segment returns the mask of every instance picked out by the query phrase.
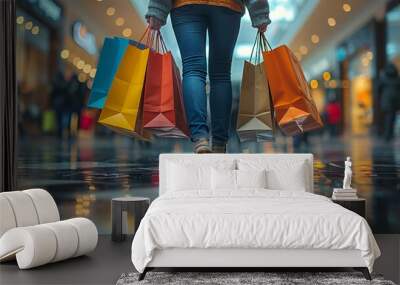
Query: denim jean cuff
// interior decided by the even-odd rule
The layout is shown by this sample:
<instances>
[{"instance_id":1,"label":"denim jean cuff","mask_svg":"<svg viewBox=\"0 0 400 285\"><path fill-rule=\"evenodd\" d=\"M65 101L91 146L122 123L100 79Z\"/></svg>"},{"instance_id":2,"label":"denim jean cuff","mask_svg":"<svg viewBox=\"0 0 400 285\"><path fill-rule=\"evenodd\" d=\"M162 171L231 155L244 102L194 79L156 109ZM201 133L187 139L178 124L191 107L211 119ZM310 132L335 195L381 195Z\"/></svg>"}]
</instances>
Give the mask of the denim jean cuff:
<instances>
[{"instance_id":1,"label":"denim jean cuff","mask_svg":"<svg viewBox=\"0 0 400 285\"><path fill-rule=\"evenodd\" d=\"M191 141L194 143L195 143L200 140L208 140L210 139L206 136L197 136L195 137L191 137Z\"/></svg>"},{"instance_id":2,"label":"denim jean cuff","mask_svg":"<svg viewBox=\"0 0 400 285\"><path fill-rule=\"evenodd\" d=\"M214 139L212 139L212 145L215 146L225 146L227 145L227 141L223 141Z\"/></svg>"}]
</instances>

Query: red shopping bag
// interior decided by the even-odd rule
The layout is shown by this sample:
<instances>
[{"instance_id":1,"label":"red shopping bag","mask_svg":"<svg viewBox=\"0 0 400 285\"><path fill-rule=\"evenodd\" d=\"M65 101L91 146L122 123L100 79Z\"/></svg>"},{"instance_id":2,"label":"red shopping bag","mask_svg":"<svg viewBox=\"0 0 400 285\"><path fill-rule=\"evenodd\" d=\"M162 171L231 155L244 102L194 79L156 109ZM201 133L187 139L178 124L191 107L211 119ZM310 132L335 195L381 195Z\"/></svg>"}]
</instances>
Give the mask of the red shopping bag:
<instances>
[{"instance_id":1,"label":"red shopping bag","mask_svg":"<svg viewBox=\"0 0 400 285\"><path fill-rule=\"evenodd\" d=\"M151 49L149 54L144 88L143 101L143 124L144 128L150 130L155 135L160 137L181 138L187 138L189 134L183 102L182 89L182 83L179 70L170 51L167 51L160 32L154 32L152 37L154 41L150 45L155 47L155 49Z\"/></svg>"}]
</instances>

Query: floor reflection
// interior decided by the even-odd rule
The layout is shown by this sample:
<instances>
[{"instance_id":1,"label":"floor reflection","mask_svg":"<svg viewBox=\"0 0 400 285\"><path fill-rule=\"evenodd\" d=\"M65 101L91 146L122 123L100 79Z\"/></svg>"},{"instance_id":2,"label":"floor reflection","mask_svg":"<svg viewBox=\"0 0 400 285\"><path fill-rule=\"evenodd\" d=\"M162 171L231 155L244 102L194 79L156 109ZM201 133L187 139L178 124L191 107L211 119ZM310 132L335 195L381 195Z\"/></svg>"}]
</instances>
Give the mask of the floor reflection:
<instances>
[{"instance_id":1,"label":"floor reflection","mask_svg":"<svg viewBox=\"0 0 400 285\"><path fill-rule=\"evenodd\" d=\"M38 138L20 141L19 148L18 179L19 189L34 187L40 187L48 189L56 199L62 218L81 216L88 217L96 222L101 233L109 233L111 228L110 200L114 197L129 195L145 196L154 199L158 194L158 154L166 152L191 152L191 146L188 142L180 140L162 140L151 143L138 141L128 138L116 136L112 138L79 139L72 141L62 141L52 138ZM389 145L369 137L359 137L330 139L321 137L310 137L307 145L295 143L289 138L278 137L275 142L240 144L236 141L231 142L229 148L230 152L244 152L251 153L310 152L314 154L314 166L315 192L327 196L331 196L332 188L341 186L344 168L343 161L349 154L353 160L354 184L357 188L360 196L367 199L367 219L375 233L400 233L400 148L399 141Z\"/></svg>"}]
</instances>

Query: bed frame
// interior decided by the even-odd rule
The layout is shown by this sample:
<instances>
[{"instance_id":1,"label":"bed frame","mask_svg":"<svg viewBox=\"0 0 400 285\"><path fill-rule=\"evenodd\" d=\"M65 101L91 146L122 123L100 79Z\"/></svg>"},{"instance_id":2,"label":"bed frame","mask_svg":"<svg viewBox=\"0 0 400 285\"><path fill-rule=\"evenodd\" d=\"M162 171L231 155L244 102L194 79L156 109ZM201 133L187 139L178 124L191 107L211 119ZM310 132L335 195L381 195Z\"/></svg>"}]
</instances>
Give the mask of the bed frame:
<instances>
[{"instance_id":1,"label":"bed frame","mask_svg":"<svg viewBox=\"0 0 400 285\"><path fill-rule=\"evenodd\" d=\"M145 269L139 276L139 280L143 280L147 272L154 269L179 268L189 269L200 268L210 270L222 268L229 269L235 271L250 271L275 268L316 268L352 268L362 272L367 281L372 279L359 250L304 249L273 249L221 248L217 249L213 248L206 249L184 248L171 248L169 249L156 250L152 260ZM307 192L313 192L313 154L211 154L204 155L182 154L161 154L159 164L160 186L160 195L166 191L165 187L167 178L166 163L168 160L183 159L191 160L196 159L207 159L211 164L214 159L221 159L222 155L226 158L231 158L235 159L240 158L247 159L258 158L273 159L285 157L286 158L305 161L308 165L309 170Z\"/></svg>"},{"instance_id":2,"label":"bed frame","mask_svg":"<svg viewBox=\"0 0 400 285\"><path fill-rule=\"evenodd\" d=\"M139 280L143 280L147 272L156 268L186 268L200 268L210 270L220 268L228 269L236 271L252 271L255 269L288 268L341 268L346 267L361 271L367 280L372 279L359 250L337 250L303 249L239 249L235 248L217 249L170 248L172 249L156 250L154 253L153 259L139 276Z\"/></svg>"}]
</instances>

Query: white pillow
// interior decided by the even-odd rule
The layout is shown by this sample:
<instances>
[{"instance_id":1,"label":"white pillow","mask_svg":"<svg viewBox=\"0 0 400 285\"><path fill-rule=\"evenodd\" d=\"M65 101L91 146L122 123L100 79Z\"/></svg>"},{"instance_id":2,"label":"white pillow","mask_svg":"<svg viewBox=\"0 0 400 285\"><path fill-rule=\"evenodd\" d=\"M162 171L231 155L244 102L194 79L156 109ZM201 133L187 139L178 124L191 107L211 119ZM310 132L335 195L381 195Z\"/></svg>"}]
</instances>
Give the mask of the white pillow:
<instances>
[{"instance_id":1,"label":"white pillow","mask_svg":"<svg viewBox=\"0 0 400 285\"><path fill-rule=\"evenodd\" d=\"M230 191L237 190L243 188L266 188L267 184L266 171L265 169L261 170L242 170L220 169L212 168L211 173L211 185L212 190L219 190Z\"/></svg>"},{"instance_id":2,"label":"white pillow","mask_svg":"<svg viewBox=\"0 0 400 285\"><path fill-rule=\"evenodd\" d=\"M213 167L211 171L211 186L212 190L217 190L221 189L230 191L235 190L236 190L236 170L228 169L217 169Z\"/></svg>"},{"instance_id":3,"label":"white pillow","mask_svg":"<svg viewBox=\"0 0 400 285\"><path fill-rule=\"evenodd\" d=\"M305 161L285 159L265 160L259 159L248 161L250 160L238 159L238 170L255 170L266 169L267 177L267 188L274 190L302 191L306 191L309 178L310 174L308 173L311 171Z\"/></svg>"},{"instance_id":4,"label":"white pillow","mask_svg":"<svg viewBox=\"0 0 400 285\"><path fill-rule=\"evenodd\" d=\"M205 178L210 175L210 167L200 167L196 166L188 167L182 164L170 163L168 169L169 176L167 181L168 183L168 189L172 191L181 191L197 189L207 189L209 186L209 181Z\"/></svg>"},{"instance_id":5,"label":"white pillow","mask_svg":"<svg viewBox=\"0 0 400 285\"><path fill-rule=\"evenodd\" d=\"M197 190L201 189L206 190L211 190L211 168L222 169L235 169L235 160L219 160L210 162L206 160L202 161L196 161L192 162L188 161L177 160L168 162L167 167L167 191L174 191Z\"/></svg>"},{"instance_id":6,"label":"white pillow","mask_svg":"<svg viewBox=\"0 0 400 285\"><path fill-rule=\"evenodd\" d=\"M267 188L267 171L264 169L260 170L236 170L236 174L237 188Z\"/></svg>"},{"instance_id":7,"label":"white pillow","mask_svg":"<svg viewBox=\"0 0 400 285\"><path fill-rule=\"evenodd\" d=\"M290 175L286 174L282 169L276 168L268 170L267 174L268 188L272 189L281 190L297 191L301 191L305 192L307 188L307 176L305 175L304 162L303 165L299 165L290 172Z\"/></svg>"}]
</instances>

